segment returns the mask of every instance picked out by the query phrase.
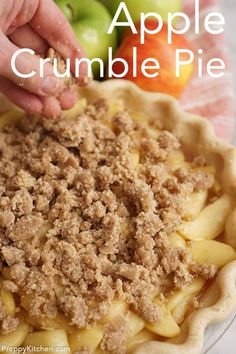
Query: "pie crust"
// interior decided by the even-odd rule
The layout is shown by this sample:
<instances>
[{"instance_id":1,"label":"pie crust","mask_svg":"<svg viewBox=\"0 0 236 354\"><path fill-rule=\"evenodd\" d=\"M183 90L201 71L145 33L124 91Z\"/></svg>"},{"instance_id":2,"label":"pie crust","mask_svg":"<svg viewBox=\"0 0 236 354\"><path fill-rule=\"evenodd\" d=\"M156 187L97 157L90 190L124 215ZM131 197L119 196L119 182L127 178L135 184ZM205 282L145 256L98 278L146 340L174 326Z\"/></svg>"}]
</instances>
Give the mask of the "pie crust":
<instances>
[{"instance_id":1,"label":"pie crust","mask_svg":"<svg viewBox=\"0 0 236 354\"><path fill-rule=\"evenodd\" d=\"M226 238L231 240L231 246L236 247L236 149L216 137L213 128L209 122L201 117L191 114L182 111L177 101L171 97L163 94L145 92L130 82L123 80L112 80L101 83L95 82L89 87L79 89L80 98L85 98L89 101L97 100L99 98L105 98L109 101L116 99L121 99L128 110L139 112L152 119L157 118L162 122L163 128L174 132L180 140L184 151L191 156L204 155L208 163L216 167L217 177L222 187L224 192L231 196L234 210L228 220L226 227ZM225 266L219 273L211 287L213 293L215 293L215 301L207 307L199 309L189 315L181 326L181 332L179 336L164 342L154 341L145 343L141 345L135 350L134 354L200 354L202 350L204 341L204 333L208 325L223 320L232 313L236 306L236 260ZM15 106L4 102L1 106L1 111L18 110Z\"/></svg>"},{"instance_id":2,"label":"pie crust","mask_svg":"<svg viewBox=\"0 0 236 354\"><path fill-rule=\"evenodd\" d=\"M136 112L140 112L151 119L157 118L162 122L165 129L175 132L180 141L185 152L191 155L204 155L208 163L214 165L217 171L217 176L222 186L224 192L228 193L232 198L232 204L234 209L236 205L236 149L215 136L213 128L209 122L201 117L189 113L183 112L177 101L169 96L161 94L145 92L130 82L123 80L114 80L101 83L94 82L91 86L79 90L80 98L87 98L88 101L100 98L105 98L109 100L120 99L124 102L125 107ZM200 309L189 315L181 327L181 334L177 337L166 342L153 341L144 343L135 350L134 354L200 354L203 347L204 339L204 333L208 325L224 320L232 313L236 306L236 260L225 266L219 273L213 284L211 286L216 295L216 300L208 307ZM228 220L226 227L226 237L235 240L234 247L236 246L236 210L235 208Z\"/></svg>"}]
</instances>

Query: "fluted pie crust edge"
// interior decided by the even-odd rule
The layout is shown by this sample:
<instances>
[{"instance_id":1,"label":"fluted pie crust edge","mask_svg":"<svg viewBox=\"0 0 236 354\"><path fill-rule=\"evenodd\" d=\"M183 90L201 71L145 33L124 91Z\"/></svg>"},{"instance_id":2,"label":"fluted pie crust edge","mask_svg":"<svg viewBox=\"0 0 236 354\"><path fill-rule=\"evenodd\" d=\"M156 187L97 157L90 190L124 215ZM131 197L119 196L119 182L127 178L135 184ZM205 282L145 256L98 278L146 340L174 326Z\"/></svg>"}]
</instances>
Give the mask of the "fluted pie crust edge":
<instances>
[{"instance_id":1,"label":"fluted pie crust edge","mask_svg":"<svg viewBox=\"0 0 236 354\"><path fill-rule=\"evenodd\" d=\"M79 94L81 98L85 98L89 101L100 98L104 98L110 101L117 99L123 100L125 108L132 111L139 112L151 119L155 118L161 121L165 129L172 131L177 135L181 142L184 150L188 155L204 155L208 163L216 166L217 176L224 191L232 197L233 212L227 225L227 233L230 238L234 238L236 243L236 149L217 137L211 124L204 118L183 111L177 101L171 97L163 94L151 93L142 90L130 82L123 80L110 80L102 83L94 82L91 86L79 90ZM204 342L204 334L208 325L224 320L232 313L236 306L236 260L223 267L214 282L213 286L215 291L219 293L219 297L214 305L207 308L201 308L191 314L185 321L181 327L181 333L178 337L166 342L153 341L142 344L135 350L134 354L200 354L202 350Z\"/></svg>"}]
</instances>

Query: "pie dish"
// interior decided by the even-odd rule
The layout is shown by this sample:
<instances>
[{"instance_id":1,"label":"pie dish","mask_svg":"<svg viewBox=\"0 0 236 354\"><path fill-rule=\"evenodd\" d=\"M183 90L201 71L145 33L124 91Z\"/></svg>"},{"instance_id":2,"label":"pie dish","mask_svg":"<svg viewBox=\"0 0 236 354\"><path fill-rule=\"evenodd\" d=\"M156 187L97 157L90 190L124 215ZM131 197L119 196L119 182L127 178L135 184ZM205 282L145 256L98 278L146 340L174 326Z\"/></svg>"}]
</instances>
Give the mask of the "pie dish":
<instances>
[{"instance_id":1,"label":"pie dish","mask_svg":"<svg viewBox=\"0 0 236 354\"><path fill-rule=\"evenodd\" d=\"M113 138L106 135L111 129L121 139L117 144L122 144L125 158L125 136L132 133L130 140L142 140L142 149L134 144L131 155L133 168L146 166L149 170L149 178L154 178L155 165L167 164L169 169L162 173L167 180L165 185L168 190L186 188L186 196L183 200L185 204L181 223L170 232L170 244L176 252L171 255L175 257L178 248L178 264L167 270L173 260L158 253L162 267L157 278L166 291L155 293L155 304L161 312L159 320L155 311L149 311L152 304L142 300L141 305L134 300L125 279L134 276L124 268L115 269L115 274L126 288L118 300L112 299L110 310L91 327L78 323L81 329L74 329L73 325L60 316L60 321L48 321L45 316L40 321L40 326L36 321L37 316L32 309L32 304L36 305L32 298L32 287L29 293L20 293L20 306L24 309L20 318L20 324L15 332L9 333L7 345L23 346L27 345L70 346L71 352L84 353L104 353L171 354L200 354L203 346L205 329L210 324L225 319L236 307L236 253L236 213L235 209L236 193L236 153L235 149L216 138L210 124L202 118L183 112L176 101L169 96L144 92L129 82L120 80L94 84L79 90L80 102L75 109L64 114L62 120L72 121L79 113L84 120L84 110L95 123L96 134L107 140L107 147ZM68 148L73 155L67 168L71 167L78 143L76 139L80 132L74 125L69 136L64 125L44 121L43 132L49 132L44 147L44 152L55 135L61 145L53 152L62 156L61 146ZM147 209L146 218L150 211L152 200L148 200L149 189L144 189L138 201L142 205L136 204L133 209L132 199L136 192L134 188L131 174L125 190L128 196L123 209L119 213L129 212L128 218L132 217L136 224L138 219L141 225L144 221L138 217ZM10 285L22 288L7 270L12 266L4 246L2 260L9 265L2 268L2 273L6 283L3 288L3 304L13 311L15 306L9 293ZM138 266L153 270L152 264L144 256L142 243L146 233L142 233L139 239L136 233L135 242L140 242L139 249L135 249L140 258L133 258L132 246L129 251L131 261L137 260ZM112 325L117 333L123 324L120 314L128 320L128 329L132 334L114 348L110 342L117 340L117 335L110 336ZM25 144L34 144L31 139L38 139L37 134L43 130L33 123L26 135L25 128L21 131ZM21 243L11 225L6 232L1 223L1 230L6 233L11 247L22 248ZM108 112L110 116L115 116L115 123L103 119L107 113L100 101L94 106L88 104L104 98L109 104ZM107 244L99 248L101 254L109 254L110 266L120 262L120 258L115 259ZM50 227L40 223L41 237L53 238ZM74 313L69 312L66 300L61 305L63 314L73 322ZM36 192L30 192L34 197L34 208L40 210L40 215L45 212L37 206L43 201ZM5 113L0 124L11 116L16 120L21 119L21 112ZM98 112L103 123L109 130L102 131L97 127L96 116ZM122 233L132 240L132 229L124 223ZM92 156L85 155L83 163L93 171ZM95 169L106 167L108 157L105 153ZM170 199L168 207L173 209L183 199ZM98 190L102 189L103 185L110 176L102 173ZM83 136L80 141L80 159L84 149L91 149L84 142ZM70 225L66 223L67 232L60 231L64 242L68 239ZM159 196L157 208L166 197L159 197L163 191L158 190L158 184L154 192ZM112 192L120 195L120 186L113 183ZM154 279L148 283L150 293L157 286ZM11 184L9 198L14 200L15 210L19 209L15 196L12 198ZM104 329L110 326L108 340L104 341ZM156 246L152 249L154 253L163 246L157 241ZM8 139L12 139L13 134L11 128L6 132ZM135 128L130 127L128 123L130 115L134 122ZM87 212L85 221L91 221L91 211ZM177 215L165 215L169 226L171 218ZM141 281L143 276L140 272L136 284ZM120 116L119 112L125 110L128 115ZM53 173L58 173L54 160ZM155 140L161 149L156 152ZM42 267L41 263L35 262L34 267ZM41 171L41 166L37 165L34 171ZM28 333L30 324L33 328L33 333ZM3 343L7 336L2 335L0 339ZM100 204L98 212L104 217ZM81 128L89 130L87 123ZM20 181L14 178L14 186ZM35 160L31 159L30 163L34 166ZM52 272L53 268L47 268L47 272ZM148 160L148 166L141 162ZM120 299L128 294L125 301ZM93 223L98 229L98 221ZM161 282L165 277L165 287ZM20 139L18 145L23 147ZM22 218L24 213L16 216ZM162 222L165 214L161 214ZM26 228L25 233L31 234ZM40 156L40 162L45 161ZM157 260L156 253L153 262ZM65 273L69 276L68 268ZM64 293L58 295L63 298ZM106 291L110 292L109 285ZM106 296L103 290L102 297Z\"/></svg>"}]
</instances>

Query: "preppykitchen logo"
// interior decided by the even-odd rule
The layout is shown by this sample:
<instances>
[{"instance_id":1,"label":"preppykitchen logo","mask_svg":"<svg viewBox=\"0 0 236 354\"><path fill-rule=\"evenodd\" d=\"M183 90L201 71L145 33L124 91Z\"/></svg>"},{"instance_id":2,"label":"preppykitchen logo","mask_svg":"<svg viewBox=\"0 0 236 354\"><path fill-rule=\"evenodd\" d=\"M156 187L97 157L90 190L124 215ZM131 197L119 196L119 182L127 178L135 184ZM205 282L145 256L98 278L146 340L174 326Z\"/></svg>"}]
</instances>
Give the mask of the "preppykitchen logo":
<instances>
[{"instance_id":1,"label":"preppykitchen logo","mask_svg":"<svg viewBox=\"0 0 236 354\"><path fill-rule=\"evenodd\" d=\"M40 353L44 352L45 353L49 353L53 352L64 353L70 352L70 348L68 347L56 346L58 347L51 347L45 346L39 345L41 346L30 345L23 347L15 347L3 345L0 346L0 350L1 352L12 353Z\"/></svg>"}]
</instances>

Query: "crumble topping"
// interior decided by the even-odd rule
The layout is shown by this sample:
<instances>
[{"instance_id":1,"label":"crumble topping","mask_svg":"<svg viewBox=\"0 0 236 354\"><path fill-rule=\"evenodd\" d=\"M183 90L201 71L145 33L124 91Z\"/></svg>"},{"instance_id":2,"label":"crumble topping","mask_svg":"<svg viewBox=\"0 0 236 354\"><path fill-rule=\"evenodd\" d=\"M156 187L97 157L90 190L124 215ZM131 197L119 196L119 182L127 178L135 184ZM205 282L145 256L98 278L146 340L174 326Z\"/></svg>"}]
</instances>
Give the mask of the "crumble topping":
<instances>
[{"instance_id":1,"label":"crumble topping","mask_svg":"<svg viewBox=\"0 0 236 354\"><path fill-rule=\"evenodd\" d=\"M57 66L56 65L58 73L63 74L66 72L66 64L64 58L56 51L52 48L49 48L46 57L49 58L52 65L54 64L54 60L56 60ZM69 78L67 77L63 79L65 79L65 83L70 87L71 85L75 84L75 79L71 74Z\"/></svg>"},{"instance_id":2,"label":"crumble topping","mask_svg":"<svg viewBox=\"0 0 236 354\"><path fill-rule=\"evenodd\" d=\"M116 318L110 323L105 326L105 333L101 344L101 348L102 350L114 352L120 354L124 354L126 353L125 342L128 337L129 333L128 320L125 316L121 316Z\"/></svg>"},{"instance_id":3,"label":"crumble topping","mask_svg":"<svg viewBox=\"0 0 236 354\"><path fill-rule=\"evenodd\" d=\"M213 278L217 271L210 266L194 264L188 251L183 248L172 248L169 237L182 222L183 203L192 192L199 189L206 190L212 187L214 180L210 174L181 168L173 172L167 161L168 154L180 148L180 143L175 135L166 131L161 132L157 139L152 138L145 126L133 121L128 112L119 112L112 118L109 113L109 105L102 99L88 106L76 119L55 121L27 118L17 126L6 127L0 134L0 229L1 270L7 272L9 280L4 281L6 288L18 294L22 304L29 312L29 316L54 318L59 311L65 314L72 325L83 328L102 319L106 314L113 299L125 300L144 319L154 324L159 322L162 316L159 306L153 304L153 298L158 295L163 298L170 290L182 288L195 277ZM102 345L105 350L121 349L128 332L125 316L107 325ZM0 301L0 318L1 328L4 333L15 330L18 320L4 314L4 307ZM140 156L140 162L137 166L137 150ZM193 163L202 164L201 157Z\"/></svg>"},{"instance_id":4,"label":"crumble topping","mask_svg":"<svg viewBox=\"0 0 236 354\"><path fill-rule=\"evenodd\" d=\"M12 316L8 314L5 308L2 298L0 296L0 315L1 331L2 335L7 335L15 331L17 328L19 324L19 319Z\"/></svg>"},{"instance_id":5,"label":"crumble topping","mask_svg":"<svg viewBox=\"0 0 236 354\"><path fill-rule=\"evenodd\" d=\"M217 273L217 268L216 266L212 264L213 265L203 264L199 264L195 262L193 262L190 267L190 270L191 274L196 275L196 274L201 277L207 280L210 279L214 278L214 277Z\"/></svg>"}]
</instances>

